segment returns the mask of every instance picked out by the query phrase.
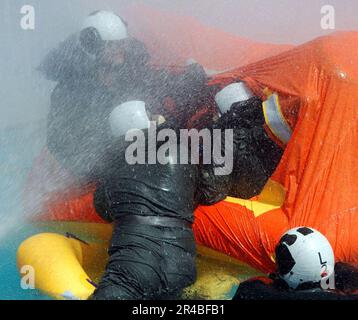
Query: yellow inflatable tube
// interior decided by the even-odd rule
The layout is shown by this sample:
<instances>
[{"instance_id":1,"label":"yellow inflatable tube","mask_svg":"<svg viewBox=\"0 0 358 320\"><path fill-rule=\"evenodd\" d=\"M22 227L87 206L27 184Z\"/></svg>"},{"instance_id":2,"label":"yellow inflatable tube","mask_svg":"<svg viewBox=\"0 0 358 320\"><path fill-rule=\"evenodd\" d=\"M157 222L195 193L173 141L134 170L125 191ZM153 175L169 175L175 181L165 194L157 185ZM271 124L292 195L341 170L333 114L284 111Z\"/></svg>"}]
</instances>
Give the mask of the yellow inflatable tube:
<instances>
[{"instance_id":1,"label":"yellow inflatable tube","mask_svg":"<svg viewBox=\"0 0 358 320\"><path fill-rule=\"evenodd\" d=\"M56 299L87 299L93 292L104 270L107 259L107 249L110 229L100 224L91 224L91 231L97 231L101 236L96 239L96 235L91 234L91 243L75 238L54 233L43 233L30 237L21 244L17 253L17 260L19 271L24 266L31 266L35 273L35 288ZM258 275L257 271L231 257L198 245L197 262L197 280L195 284L185 290L183 298L226 299L230 298L240 282L254 275ZM66 223L66 230L77 229L79 224Z\"/></svg>"},{"instance_id":2,"label":"yellow inflatable tube","mask_svg":"<svg viewBox=\"0 0 358 320\"><path fill-rule=\"evenodd\" d=\"M106 261L106 252L99 246L95 244L87 245L80 241L57 234L43 233L34 236L26 240L20 245L17 255L18 264L19 268L25 265L31 266L35 272L35 287L39 289L43 292L57 299L87 299L94 289L89 271L103 267L98 265L96 261Z\"/></svg>"}]
</instances>

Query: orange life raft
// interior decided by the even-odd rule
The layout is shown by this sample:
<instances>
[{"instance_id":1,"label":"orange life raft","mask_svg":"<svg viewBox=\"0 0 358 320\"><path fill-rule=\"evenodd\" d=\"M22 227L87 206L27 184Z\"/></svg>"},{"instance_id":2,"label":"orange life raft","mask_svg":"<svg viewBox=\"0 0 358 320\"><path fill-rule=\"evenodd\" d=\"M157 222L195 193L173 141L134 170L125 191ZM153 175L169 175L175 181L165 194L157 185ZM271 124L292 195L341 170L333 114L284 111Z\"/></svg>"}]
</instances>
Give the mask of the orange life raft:
<instances>
[{"instance_id":1,"label":"orange life raft","mask_svg":"<svg viewBox=\"0 0 358 320\"><path fill-rule=\"evenodd\" d=\"M358 264L358 235L356 231L358 227L358 162L357 158L358 142L357 110L358 92L358 32L340 32L329 36L320 38L280 54L217 76L212 82L224 84L240 79L246 81L258 95L266 88L277 93L283 101L294 101L298 111L293 133L278 167L262 194L253 200L228 199L212 206L200 206L195 212L195 220L194 229L197 242L213 249L223 252L265 272L273 271L274 265L274 248L281 234L286 230L295 226L304 225L316 228L328 237L334 249L337 260ZM37 219L100 222L100 218L95 213L92 202L93 190L90 186L65 186L62 191L48 192L40 211L45 214ZM27 185L27 190L39 190L40 184L35 177L45 170L44 160L47 159L49 174L54 170L58 172L55 163L44 150L42 158L35 164ZM230 51L223 47L219 60L223 62L226 54L229 58L235 51L234 44ZM193 51L185 51L186 57L192 57L201 62L200 54L192 55ZM198 26L191 21L191 26L203 33L212 31ZM202 60L207 67L214 68L221 66ZM183 17L174 21L184 28L179 22L189 23ZM189 26L184 29L192 32ZM47 192L52 188L47 186Z\"/></svg>"}]
</instances>

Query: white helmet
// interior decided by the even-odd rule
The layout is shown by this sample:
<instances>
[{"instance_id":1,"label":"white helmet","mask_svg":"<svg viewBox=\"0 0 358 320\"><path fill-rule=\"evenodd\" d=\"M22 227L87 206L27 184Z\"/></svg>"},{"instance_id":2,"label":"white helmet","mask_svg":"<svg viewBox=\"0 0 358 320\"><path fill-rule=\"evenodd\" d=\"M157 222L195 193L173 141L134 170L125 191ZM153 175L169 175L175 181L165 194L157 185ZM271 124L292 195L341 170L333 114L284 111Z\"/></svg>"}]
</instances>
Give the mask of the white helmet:
<instances>
[{"instance_id":1,"label":"white helmet","mask_svg":"<svg viewBox=\"0 0 358 320\"><path fill-rule=\"evenodd\" d=\"M231 107L234 103L246 101L253 97L253 93L251 91L244 82L236 82L238 83L233 83L227 86L220 91L216 94L215 99L217 105L222 115L223 114L230 110Z\"/></svg>"},{"instance_id":2,"label":"white helmet","mask_svg":"<svg viewBox=\"0 0 358 320\"><path fill-rule=\"evenodd\" d=\"M127 26L124 20L117 15L111 12L107 11L96 11L88 16L85 20L82 27L80 34L80 43L82 47L87 53L92 54L96 54L98 49L100 48L105 41L119 41L128 38L128 33Z\"/></svg>"},{"instance_id":3,"label":"white helmet","mask_svg":"<svg viewBox=\"0 0 358 320\"><path fill-rule=\"evenodd\" d=\"M128 131L135 129L145 129L149 128L150 122L146 110L145 103L142 101L128 101L114 108L109 117L109 122L112 136L117 137L125 136Z\"/></svg>"},{"instance_id":4,"label":"white helmet","mask_svg":"<svg viewBox=\"0 0 358 320\"><path fill-rule=\"evenodd\" d=\"M276 249L276 261L278 268L278 276L292 289L301 289L320 286L325 289L327 289L326 285L330 282L330 288L334 289L334 266L335 262L333 250L327 238L318 231L314 229L306 227L297 227L286 232L282 237Z\"/></svg>"},{"instance_id":5,"label":"white helmet","mask_svg":"<svg viewBox=\"0 0 358 320\"><path fill-rule=\"evenodd\" d=\"M117 15L111 12L107 11L97 11L88 16L83 23L82 30L89 28L95 28L98 32L102 40L107 41L111 41L120 40L124 39L128 37L128 33L126 23Z\"/></svg>"}]
</instances>

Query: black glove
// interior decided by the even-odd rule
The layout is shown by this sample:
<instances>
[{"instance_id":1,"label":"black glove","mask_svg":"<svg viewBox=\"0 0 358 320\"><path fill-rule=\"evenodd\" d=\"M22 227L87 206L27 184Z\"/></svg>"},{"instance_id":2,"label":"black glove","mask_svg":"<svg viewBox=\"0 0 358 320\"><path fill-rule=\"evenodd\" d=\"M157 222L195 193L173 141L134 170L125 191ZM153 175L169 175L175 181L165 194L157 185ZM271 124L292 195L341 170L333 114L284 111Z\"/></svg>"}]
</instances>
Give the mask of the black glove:
<instances>
[{"instance_id":1,"label":"black glove","mask_svg":"<svg viewBox=\"0 0 358 320\"><path fill-rule=\"evenodd\" d=\"M110 162L112 170L111 175L107 177L104 184L107 207L111 217L115 222L112 240L109 252L110 257L103 277L98 287L91 299L158 299L176 296L186 286L190 285L195 280L195 243L191 225L195 207L194 200L197 178L197 167L192 165L170 164L140 164L130 165L126 162L123 151L112 149ZM182 225L181 227L165 226L165 220L162 226L156 226L149 223L127 223L128 219L138 216L169 219Z\"/></svg>"},{"instance_id":2,"label":"black glove","mask_svg":"<svg viewBox=\"0 0 358 320\"><path fill-rule=\"evenodd\" d=\"M205 205L212 205L216 203L225 199L228 195L230 191L232 182L231 181L231 175L217 175L214 170L216 166L215 163L208 165L199 165L199 181L198 188L196 196L196 200L198 204Z\"/></svg>"},{"instance_id":3,"label":"black glove","mask_svg":"<svg viewBox=\"0 0 358 320\"><path fill-rule=\"evenodd\" d=\"M182 125L184 129L187 121L197 112L198 108L203 106L202 104L208 94L207 77L203 67L196 63L188 66L186 68L180 75L172 74L169 81L164 86L168 88L168 94L175 102L175 113L172 115L175 120Z\"/></svg>"},{"instance_id":4,"label":"black glove","mask_svg":"<svg viewBox=\"0 0 358 320\"><path fill-rule=\"evenodd\" d=\"M206 84L207 80L207 75L205 70L203 66L196 62L188 65L184 74L185 76L188 80L189 81L192 79L196 80L195 81L196 84L197 82L199 86L202 85Z\"/></svg>"},{"instance_id":5,"label":"black glove","mask_svg":"<svg viewBox=\"0 0 358 320\"><path fill-rule=\"evenodd\" d=\"M201 65L197 63L193 63L186 67L185 71L177 77L175 84L175 88L173 88L174 97L178 106L187 106L192 107L196 105L197 101L201 96L202 92L206 89L207 77L206 73L204 69Z\"/></svg>"},{"instance_id":6,"label":"black glove","mask_svg":"<svg viewBox=\"0 0 358 320\"><path fill-rule=\"evenodd\" d=\"M106 221L111 223L113 220L110 215L109 210L107 206L108 203L106 198L105 189L103 185L104 184L99 184L97 187L95 192L93 201L95 209L99 216Z\"/></svg>"}]
</instances>

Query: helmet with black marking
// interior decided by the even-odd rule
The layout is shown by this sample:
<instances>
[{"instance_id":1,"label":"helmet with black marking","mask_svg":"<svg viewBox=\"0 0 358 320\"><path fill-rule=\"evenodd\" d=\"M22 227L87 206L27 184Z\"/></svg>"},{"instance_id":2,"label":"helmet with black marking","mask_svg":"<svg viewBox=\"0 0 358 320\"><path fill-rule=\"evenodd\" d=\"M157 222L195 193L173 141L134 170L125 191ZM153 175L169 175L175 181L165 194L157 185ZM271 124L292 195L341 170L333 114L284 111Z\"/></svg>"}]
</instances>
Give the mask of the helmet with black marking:
<instances>
[{"instance_id":1,"label":"helmet with black marking","mask_svg":"<svg viewBox=\"0 0 358 320\"><path fill-rule=\"evenodd\" d=\"M327 277L334 276L334 266L335 262L333 250L327 238L321 233L313 228L303 227L297 227L286 232L281 238L279 243L276 248L276 260L279 278L283 280L290 288L295 290L312 288L322 286L322 281L326 281Z\"/></svg>"}]
</instances>

